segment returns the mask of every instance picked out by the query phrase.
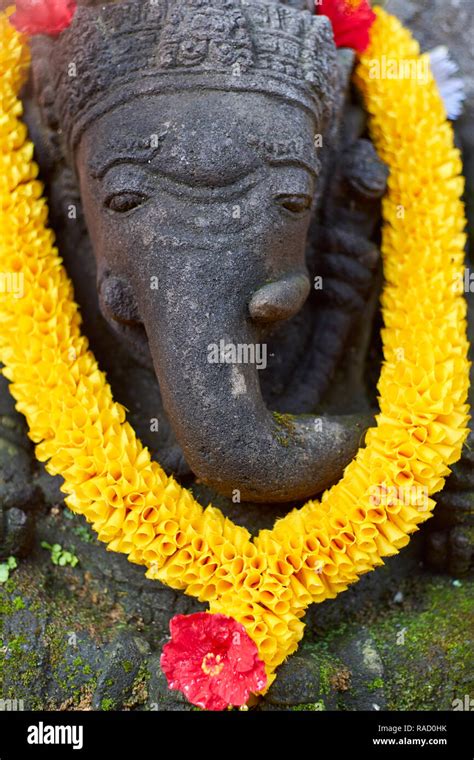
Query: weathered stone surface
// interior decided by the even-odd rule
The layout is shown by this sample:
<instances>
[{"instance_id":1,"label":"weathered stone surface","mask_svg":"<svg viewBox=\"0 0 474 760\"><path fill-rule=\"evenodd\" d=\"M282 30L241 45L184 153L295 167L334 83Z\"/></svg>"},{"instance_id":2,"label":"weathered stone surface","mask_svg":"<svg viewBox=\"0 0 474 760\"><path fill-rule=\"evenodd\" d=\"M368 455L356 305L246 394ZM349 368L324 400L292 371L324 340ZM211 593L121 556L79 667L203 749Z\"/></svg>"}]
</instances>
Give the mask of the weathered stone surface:
<instances>
[{"instance_id":1,"label":"weathered stone surface","mask_svg":"<svg viewBox=\"0 0 474 760\"><path fill-rule=\"evenodd\" d=\"M277 680L272 684L264 701L283 707L287 707L314 702L315 696L321 692L319 664L310 657L305 658L303 652L294 656L280 667Z\"/></svg>"},{"instance_id":2,"label":"weathered stone surface","mask_svg":"<svg viewBox=\"0 0 474 760\"><path fill-rule=\"evenodd\" d=\"M355 710L386 710L386 702L383 688L384 678L384 667L375 642L367 631L362 626L355 636L350 636L342 640L338 648L338 654L350 672L350 687L341 693L339 704L342 709Z\"/></svg>"},{"instance_id":3,"label":"weathered stone surface","mask_svg":"<svg viewBox=\"0 0 474 760\"><path fill-rule=\"evenodd\" d=\"M6 380L0 376L0 560L12 555L23 556L31 549L33 537L35 514L41 503L41 493L34 481L34 466L31 447L26 436L26 428L24 420L14 409L14 403L8 391Z\"/></svg>"},{"instance_id":4,"label":"weathered stone surface","mask_svg":"<svg viewBox=\"0 0 474 760\"><path fill-rule=\"evenodd\" d=\"M92 697L92 709L105 709L110 710L122 708L133 695L133 689L140 672L146 673L146 656L149 652L150 648L146 640L130 632L122 632L102 652L101 665L97 685Z\"/></svg>"},{"instance_id":5,"label":"weathered stone surface","mask_svg":"<svg viewBox=\"0 0 474 760\"><path fill-rule=\"evenodd\" d=\"M147 709L154 711L189 711L194 709L180 692L176 691L171 691L168 687L167 681L160 667L160 655L157 654L150 658L148 665L150 676Z\"/></svg>"}]
</instances>

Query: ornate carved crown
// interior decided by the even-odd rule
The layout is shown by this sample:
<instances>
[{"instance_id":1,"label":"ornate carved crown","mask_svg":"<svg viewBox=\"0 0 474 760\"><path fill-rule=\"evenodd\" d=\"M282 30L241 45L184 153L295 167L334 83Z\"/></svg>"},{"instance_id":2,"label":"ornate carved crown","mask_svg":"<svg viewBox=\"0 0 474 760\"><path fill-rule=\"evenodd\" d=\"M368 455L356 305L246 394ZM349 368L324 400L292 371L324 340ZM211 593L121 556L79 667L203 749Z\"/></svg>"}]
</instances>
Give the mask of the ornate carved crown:
<instances>
[{"instance_id":1,"label":"ornate carved crown","mask_svg":"<svg viewBox=\"0 0 474 760\"><path fill-rule=\"evenodd\" d=\"M259 92L282 97L310 110L321 119L326 119L331 108L336 74L336 53L329 21L324 17L266 0L130 0L93 7L79 7L71 25L54 44L52 67L57 116L70 147L74 147L83 131L90 122L120 104L142 95L187 89L217 89Z\"/></svg>"}]
</instances>

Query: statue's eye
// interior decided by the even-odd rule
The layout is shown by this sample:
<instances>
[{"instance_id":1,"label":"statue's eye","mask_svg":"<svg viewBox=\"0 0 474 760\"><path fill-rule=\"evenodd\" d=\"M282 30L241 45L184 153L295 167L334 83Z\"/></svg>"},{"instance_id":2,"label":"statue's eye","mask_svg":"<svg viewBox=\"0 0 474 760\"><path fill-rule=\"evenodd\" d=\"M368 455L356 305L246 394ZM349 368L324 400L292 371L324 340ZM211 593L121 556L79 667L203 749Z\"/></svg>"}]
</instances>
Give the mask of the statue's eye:
<instances>
[{"instance_id":1,"label":"statue's eye","mask_svg":"<svg viewBox=\"0 0 474 760\"><path fill-rule=\"evenodd\" d=\"M283 208L296 215L301 215L308 211L311 207L312 201L312 196L305 194L286 194L277 196L276 199L277 203Z\"/></svg>"},{"instance_id":2,"label":"statue's eye","mask_svg":"<svg viewBox=\"0 0 474 760\"><path fill-rule=\"evenodd\" d=\"M125 213L142 205L146 201L146 196L137 192L121 192L108 197L105 202L106 207L115 212L120 213Z\"/></svg>"}]
</instances>

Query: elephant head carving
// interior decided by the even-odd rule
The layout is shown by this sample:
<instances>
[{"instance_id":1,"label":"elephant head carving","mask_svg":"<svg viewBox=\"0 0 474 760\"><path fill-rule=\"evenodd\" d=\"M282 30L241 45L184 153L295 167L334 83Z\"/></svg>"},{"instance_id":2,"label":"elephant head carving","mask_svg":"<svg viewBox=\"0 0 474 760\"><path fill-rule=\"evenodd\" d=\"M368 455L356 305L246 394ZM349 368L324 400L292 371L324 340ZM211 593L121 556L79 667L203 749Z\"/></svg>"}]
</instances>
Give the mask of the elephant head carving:
<instances>
[{"instance_id":1,"label":"elephant head carving","mask_svg":"<svg viewBox=\"0 0 474 760\"><path fill-rule=\"evenodd\" d=\"M57 147L76 174L83 211L97 266L97 285L102 312L115 332L152 359L166 414L194 475L225 495L237 488L247 501L290 501L318 493L337 478L358 447L363 429L359 419L282 413L283 407L271 410L266 402L262 369L269 360L270 346L290 323L296 336L302 313L309 317L312 335L295 371L295 384L301 383L302 364L313 374L313 402L325 386L351 320L350 314L376 259L372 246L361 241L353 267L345 258L352 220L333 192L332 205L341 212L341 232L334 236L329 218L323 231L315 223L332 171L331 150L346 88L328 19L309 13L306 0L284 3L252 0L134 0L80 6L70 28L38 58L35 68L37 96ZM352 186L352 205L364 225L362 210L381 199L386 176L365 142L361 142L346 162L345 182ZM326 255L327 289L314 293L313 252L318 243ZM333 296L346 316L328 320L325 302L342 266L348 283ZM358 168L370 159L375 169L361 183Z\"/></svg>"}]
</instances>

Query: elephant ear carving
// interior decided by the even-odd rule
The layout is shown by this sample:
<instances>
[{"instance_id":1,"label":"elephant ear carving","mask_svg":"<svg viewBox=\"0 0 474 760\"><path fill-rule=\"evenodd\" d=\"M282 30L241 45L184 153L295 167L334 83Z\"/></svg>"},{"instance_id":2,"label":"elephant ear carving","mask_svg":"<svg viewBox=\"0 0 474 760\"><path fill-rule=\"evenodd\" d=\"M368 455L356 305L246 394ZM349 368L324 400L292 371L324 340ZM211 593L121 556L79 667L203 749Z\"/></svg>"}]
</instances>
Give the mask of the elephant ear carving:
<instances>
[{"instance_id":1,"label":"elephant ear carving","mask_svg":"<svg viewBox=\"0 0 474 760\"><path fill-rule=\"evenodd\" d=\"M57 234L66 224L72 245L78 248L79 240L87 236L83 217L79 189L74 167L69 159L59 118L57 113L54 82L54 48L57 43L55 39L43 35L30 38L31 56L30 76L23 95L24 117L35 152L35 159L40 168L41 178L45 183L49 201L49 212L50 222ZM75 221L67 225L68 216Z\"/></svg>"},{"instance_id":2,"label":"elephant ear carving","mask_svg":"<svg viewBox=\"0 0 474 760\"><path fill-rule=\"evenodd\" d=\"M43 171L49 171L54 169L56 165L64 160L64 147L62 141L59 121L56 108L53 73L51 62L55 43L52 38L41 35L31 39L30 43L32 60L29 79L24 96L25 120L35 147L36 158Z\"/></svg>"}]
</instances>

